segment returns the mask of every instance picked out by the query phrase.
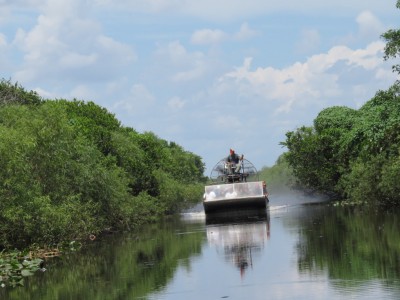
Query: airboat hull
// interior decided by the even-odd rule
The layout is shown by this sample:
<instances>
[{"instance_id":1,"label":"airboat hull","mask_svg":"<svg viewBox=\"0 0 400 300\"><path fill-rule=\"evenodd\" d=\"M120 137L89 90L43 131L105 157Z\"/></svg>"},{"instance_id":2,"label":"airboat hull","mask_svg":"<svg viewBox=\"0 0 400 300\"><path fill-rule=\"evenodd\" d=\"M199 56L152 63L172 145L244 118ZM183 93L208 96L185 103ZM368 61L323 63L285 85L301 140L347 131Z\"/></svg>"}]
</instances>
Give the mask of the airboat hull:
<instances>
[{"instance_id":1,"label":"airboat hull","mask_svg":"<svg viewBox=\"0 0 400 300\"><path fill-rule=\"evenodd\" d=\"M215 201L205 201L203 204L205 213L218 212L232 210L237 210L246 209L250 210L255 209L266 209L268 204L267 198L263 197L257 198L246 198L234 199Z\"/></svg>"},{"instance_id":2,"label":"airboat hull","mask_svg":"<svg viewBox=\"0 0 400 300\"><path fill-rule=\"evenodd\" d=\"M210 185L205 187L205 192L203 202L204 209L206 213L214 212L218 212L230 210L257 209L266 209L269 201L264 181L259 181L257 182L244 182L225 184Z\"/></svg>"}]
</instances>

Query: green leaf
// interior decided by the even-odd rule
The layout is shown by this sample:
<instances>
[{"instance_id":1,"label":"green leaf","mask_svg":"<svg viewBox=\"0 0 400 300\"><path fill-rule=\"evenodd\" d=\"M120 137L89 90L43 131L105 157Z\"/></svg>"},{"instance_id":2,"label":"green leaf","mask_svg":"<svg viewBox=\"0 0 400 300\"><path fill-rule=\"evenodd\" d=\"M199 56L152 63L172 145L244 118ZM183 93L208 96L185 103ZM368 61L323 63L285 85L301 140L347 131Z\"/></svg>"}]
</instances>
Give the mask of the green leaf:
<instances>
[{"instance_id":1,"label":"green leaf","mask_svg":"<svg viewBox=\"0 0 400 300\"><path fill-rule=\"evenodd\" d=\"M21 275L25 277L33 275L33 274L30 270L24 269L21 271Z\"/></svg>"}]
</instances>

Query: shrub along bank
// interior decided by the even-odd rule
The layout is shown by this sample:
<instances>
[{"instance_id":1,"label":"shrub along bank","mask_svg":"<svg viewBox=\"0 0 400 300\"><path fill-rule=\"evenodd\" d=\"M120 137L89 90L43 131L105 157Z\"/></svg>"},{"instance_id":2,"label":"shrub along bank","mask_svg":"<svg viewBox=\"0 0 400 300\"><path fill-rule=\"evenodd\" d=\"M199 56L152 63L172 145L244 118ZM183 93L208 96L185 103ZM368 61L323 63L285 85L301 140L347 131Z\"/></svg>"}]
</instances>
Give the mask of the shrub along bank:
<instances>
[{"instance_id":1,"label":"shrub along bank","mask_svg":"<svg viewBox=\"0 0 400 300\"><path fill-rule=\"evenodd\" d=\"M145 222L149 222L164 214L176 211L189 203L197 202L202 195L204 165L200 157L185 150L174 142L167 142L150 132L138 133L134 129L122 126L112 113L92 102L42 99L36 94L8 81L2 80L0 86L0 249L23 248L33 244L40 245L55 245L61 242L87 238L91 234L97 234L106 229L132 229Z\"/></svg>"},{"instance_id":2,"label":"shrub along bank","mask_svg":"<svg viewBox=\"0 0 400 300\"><path fill-rule=\"evenodd\" d=\"M320 112L311 127L302 127L286 133L286 141L281 144L289 149L284 158L289 164L299 184L306 188L343 198L358 203L373 203L387 205L400 205L400 188L398 181L400 174L400 83L398 79L389 89L378 91L374 97L357 110L346 107L330 107ZM384 51L384 59L400 57L400 29L395 30L389 30L382 35L383 39L387 42ZM393 65L393 71L400 74L400 63ZM397 0L396 7L400 10L400 0Z\"/></svg>"},{"instance_id":3,"label":"shrub along bank","mask_svg":"<svg viewBox=\"0 0 400 300\"><path fill-rule=\"evenodd\" d=\"M388 205L400 205L400 188L397 181L400 176L400 85L396 84L386 91L380 91L370 100L357 111L346 107L331 107L321 111L315 120L313 127L302 127L286 134L287 139L283 144L290 150L284 155L293 170L294 174L301 185L314 190L359 203L372 203Z\"/></svg>"}]
</instances>

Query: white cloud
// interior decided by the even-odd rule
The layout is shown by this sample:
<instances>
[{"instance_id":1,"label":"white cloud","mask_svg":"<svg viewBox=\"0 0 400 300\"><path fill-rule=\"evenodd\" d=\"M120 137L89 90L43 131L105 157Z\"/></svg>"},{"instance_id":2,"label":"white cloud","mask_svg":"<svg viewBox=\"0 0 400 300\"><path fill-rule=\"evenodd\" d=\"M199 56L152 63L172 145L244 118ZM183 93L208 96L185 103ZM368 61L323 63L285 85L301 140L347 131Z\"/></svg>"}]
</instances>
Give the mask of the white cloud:
<instances>
[{"instance_id":1,"label":"white cloud","mask_svg":"<svg viewBox=\"0 0 400 300\"><path fill-rule=\"evenodd\" d=\"M396 12L394 1L364 0L324 2L315 0L295 1L229 0L205 1L173 0L95 0L91 1L71 0L21 0L7 1L7 15L0 1L0 74L18 81L28 88L32 86L41 94L50 98L75 97L93 101L110 109L126 125L139 130L151 130L161 137L171 139L204 156L211 163L220 158L219 146L225 151L230 146L237 147L259 166L266 163L265 159L274 160L282 150L278 143L285 131L310 122L322 108L332 105L360 106L379 89L389 86L394 80L390 67L382 61L382 43L370 43L372 38L368 33L378 34L381 25L377 17L386 22L393 20ZM329 51L318 49L348 33L358 45L345 47L342 43L334 43ZM344 26L332 27L338 15ZM232 65L243 60L243 64L234 70ZM294 44L297 36L302 37L302 43ZM273 32L274 28L282 28L282 32ZM140 61L135 52L140 50Z\"/></svg>"},{"instance_id":2,"label":"white cloud","mask_svg":"<svg viewBox=\"0 0 400 300\"><path fill-rule=\"evenodd\" d=\"M58 98L52 93L54 92L48 91L40 87L35 87L37 88L32 89L36 92L42 97L46 99L51 99Z\"/></svg>"},{"instance_id":3,"label":"white cloud","mask_svg":"<svg viewBox=\"0 0 400 300\"><path fill-rule=\"evenodd\" d=\"M379 42L374 42L370 44L364 49L359 49L352 52L349 59L350 63L363 67L367 70L371 70L375 69L382 64L383 48L384 50L385 43L378 41Z\"/></svg>"},{"instance_id":4,"label":"white cloud","mask_svg":"<svg viewBox=\"0 0 400 300\"><path fill-rule=\"evenodd\" d=\"M142 84L134 84L131 90L131 96L134 101L136 101L149 104L153 104L155 99L151 92Z\"/></svg>"},{"instance_id":5,"label":"white cloud","mask_svg":"<svg viewBox=\"0 0 400 300\"><path fill-rule=\"evenodd\" d=\"M379 39L382 33L387 29L382 23L377 16L368 10L364 10L356 15L355 21L357 24L357 32L350 32L346 35L339 38L336 41L337 44L352 45L350 44L360 43L364 44Z\"/></svg>"},{"instance_id":6,"label":"white cloud","mask_svg":"<svg viewBox=\"0 0 400 300\"><path fill-rule=\"evenodd\" d=\"M36 7L44 4L48 0L13 0L11 1L4 0L0 1L0 7L3 8L9 8L20 7L22 6L26 8L32 7Z\"/></svg>"},{"instance_id":7,"label":"white cloud","mask_svg":"<svg viewBox=\"0 0 400 300\"><path fill-rule=\"evenodd\" d=\"M46 78L51 79L62 74L64 81L80 82L83 77L87 80L112 79L115 74L122 71L136 60L136 55L131 46L126 45L102 34L100 24L85 17L83 12L87 7L79 1L62 1L48 1L42 10L42 14L37 19L37 24L29 30L18 29L13 44L19 48L24 54L24 63L14 77L18 80L24 82L28 82L37 78Z\"/></svg>"},{"instance_id":8,"label":"white cloud","mask_svg":"<svg viewBox=\"0 0 400 300\"><path fill-rule=\"evenodd\" d=\"M79 84L72 89L70 93L70 97L66 97L69 98L75 98L80 100L91 101L95 100L95 91L89 86L83 84Z\"/></svg>"},{"instance_id":9,"label":"white cloud","mask_svg":"<svg viewBox=\"0 0 400 300\"><path fill-rule=\"evenodd\" d=\"M155 53L155 61L157 61L157 70L167 73L163 76L176 83L184 83L190 81L198 80L203 77L204 77L208 70L208 63L207 58L203 53L198 51L192 52L188 52L184 46L178 41L174 41L165 46L164 45L160 45Z\"/></svg>"},{"instance_id":10,"label":"white cloud","mask_svg":"<svg viewBox=\"0 0 400 300\"><path fill-rule=\"evenodd\" d=\"M155 96L149 91L145 85L141 84L134 84L130 90L130 92L124 99L117 102L113 105L113 108L118 111L128 112L135 115L145 112L155 104Z\"/></svg>"},{"instance_id":11,"label":"white cloud","mask_svg":"<svg viewBox=\"0 0 400 300\"><path fill-rule=\"evenodd\" d=\"M238 32L234 35L234 39L239 40L243 40L247 39L252 38L258 35L259 33L258 31L251 29L248 23L243 23L240 28Z\"/></svg>"},{"instance_id":12,"label":"white cloud","mask_svg":"<svg viewBox=\"0 0 400 300\"><path fill-rule=\"evenodd\" d=\"M7 39L5 35L1 33L0 34L0 47L6 47L7 45Z\"/></svg>"},{"instance_id":13,"label":"white cloud","mask_svg":"<svg viewBox=\"0 0 400 300\"><path fill-rule=\"evenodd\" d=\"M180 97L174 96L176 97L172 97L169 101L168 99L168 105L171 109L176 110L182 109L184 107L185 103Z\"/></svg>"},{"instance_id":14,"label":"white cloud","mask_svg":"<svg viewBox=\"0 0 400 300\"><path fill-rule=\"evenodd\" d=\"M301 31L300 36L300 41L298 42L296 47L298 52L303 53L307 53L311 52L315 50L320 46L321 38L319 33L318 30L314 29L305 29Z\"/></svg>"},{"instance_id":15,"label":"white cloud","mask_svg":"<svg viewBox=\"0 0 400 300\"><path fill-rule=\"evenodd\" d=\"M172 76L172 81L177 82L179 82L192 81L200 78L203 77L206 72L206 68L203 62L201 61L195 61L191 69L184 71L177 72L177 73Z\"/></svg>"},{"instance_id":16,"label":"white cloud","mask_svg":"<svg viewBox=\"0 0 400 300\"><path fill-rule=\"evenodd\" d=\"M215 121L215 126L221 130L231 130L235 131L241 128L242 124L238 117L234 115L230 115L230 111L225 111L225 112L220 115L222 116L217 117Z\"/></svg>"},{"instance_id":17,"label":"white cloud","mask_svg":"<svg viewBox=\"0 0 400 300\"><path fill-rule=\"evenodd\" d=\"M240 151L244 152L248 157L261 157L259 161L252 159L256 165L265 164L264 159L258 150L267 147L270 154L276 157L282 150L278 143L285 139L284 133L301 125L312 126L312 121L322 109L336 105L343 105L354 108L358 108L372 97L378 89L384 89L390 86L395 80L395 76L390 74L390 67L382 59L383 42L370 43L366 48L354 49L342 46L333 47L327 52L311 56L303 61L296 62L286 67L280 68L254 65L252 58L244 59L243 64L220 77L202 98L204 102L202 106L203 115L191 119L192 123L201 123L201 118L206 117L208 121L204 125L204 132L209 134L209 138L216 145L228 147L236 142L239 135L241 144ZM204 149L215 160L219 158L217 154L209 153Z\"/></svg>"},{"instance_id":18,"label":"white cloud","mask_svg":"<svg viewBox=\"0 0 400 300\"><path fill-rule=\"evenodd\" d=\"M251 29L247 22L242 24L237 32L233 34L229 34L219 29L203 29L195 31L192 35L191 40L192 43L198 45L212 45L219 44L226 41L232 41L230 40L240 41L244 40L249 39L258 35L260 33L255 30Z\"/></svg>"},{"instance_id":19,"label":"white cloud","mask_svg":"<svg viewBox=\"0 0 400 300\"><path fill-rule=\"evenodd\" d=\"M198 30L194 32L191 38L191 42L194 44L202 45L215 44L220 43L226 39L228 35L221 30L215 29L217 30L205 29L201 29L203 30Z\"/></svg>"},{"instance_id":20,"label":"white cloud","mask_svg":"<svg viewBox=\"0 0 400 300\"><path fill-rule=\"evenodd\" d=\"M184 46L178 41L169 42L167 46L160 45L157 50L155 54L159 57L164 57L166 58L173 63L177 64L181 62L182 61L187 59L189 55Z\"/></svg>"},{"instance_id":21,"label":"white cloud","mask_svg":"<svg viewBox=\"0 0 400 300\"><path fill-rule=\"evenodd\" d=\"M0 26L1 24L5 24L9 21L11 16L10 9L5 7L0 4Z\"/></svg>"},{"instance_id":22,"label":"white cloud","mask_svg":"<svg viewBox=\"0 0 400 300\"><path fill-rule=\"evenodd\" d=\"M346 93L351 91L346 90L339 82L344 73L360 69L364 71L366 78L370 73L375 79L388 80L382 68L382 51L384 44L381 42L370 43L365 49L353 50L343 46L334 47L326 53L312 56L303 63L298 62L288 67L281 69L277 69L268 67L251 70L251 58L246 58L242 66L226 74L220 79L220 83L227 84L230 82L231 88L236 90L241 95L247 95L248 98L254 97L259 99L259 104L268 103L270 108L275 107L275 112L284 112L288 113L292 111L294 107L305 106L322 101L327 101L341 97L350 97ZM360 81L360 78L353 78L354 82ZM351 82L347 82L346 85L351 85ZM368 86L368 81L364 83Z\"/></svg>"},{"instance_id":23,"label":"white cloud","mask_svg":"<svg viewBox=\"0 0 400 300\"><path fill-rule=\"evenodd\" d=\"M351 1L345 0L340 0L329 2L317 0L306 0L300 1L286 0L276 1L254 0L243 1L241 0L205 0L201 1L185 0L139 0L133 1L125 0L121 0L117 2L112 0L96 0L93 5L109 10L116 10L156 14L180 15L193 16L199 18L213 20L219 22L236 20L253 16L259 16L265 14L274 14L288 11L311 15L315 15L330 11L340 11L345 12L349 15L355 14L362 10L366 10L383 12L395 9L395 3L392 1L372 0L368 1L362 0L355 0Z\"/></svg>"},{"instance_id":24,"label":"white cloud","mask_svg":"<svg viewBox=\"0 0 400 300\"><path fill-rule=\"evenodd\" d=\"M377 17L369 11L364 11L358 15L356 19L357 22L359 26L359 30L362 37L368 37L372 35L378 36L383 33L385 29L383 25Z\"/></svg>"},{"instance_id":25,"label":"white cloud","mask_svg":"<svg viewBox=\"0 0 400 300\"><path fill-rule=\"evenodd\" d=\"M60 63L60 67L65 68L78 68L87 66L92 65L97 61L98 56L95 54L84 55L77 53L67 53L62 57L61 57L59 61Z\"/></svg>"}]
</instances>

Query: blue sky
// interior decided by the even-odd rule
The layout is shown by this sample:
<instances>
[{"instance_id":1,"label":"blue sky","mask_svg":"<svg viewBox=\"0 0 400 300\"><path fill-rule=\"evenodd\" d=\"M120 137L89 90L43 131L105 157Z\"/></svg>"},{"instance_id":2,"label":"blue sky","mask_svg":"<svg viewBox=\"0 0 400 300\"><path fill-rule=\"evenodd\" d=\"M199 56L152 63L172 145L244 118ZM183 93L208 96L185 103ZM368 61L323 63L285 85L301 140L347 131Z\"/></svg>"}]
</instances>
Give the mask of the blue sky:
<instances>
[{"instance_id":1,"label":"blue sky","mask_svg":"<svg viewBox=\"0 0 400 300\"><path fill-rule=\"evenodd\" d=\"M113 0L0 0L0 78L9 79L37 92L45 98L79 99L94 102L114 113L124 126L132 127L140 132L151 131L161 138L172 141L201 156L207 167L206 173L233 148L255 164L258 169L272 165L285 150L278 144L285 140L285 133L303 125L311 125L313 120L322 109L339 104L358 109L379 90L388 88L397 78L390 68L398 61L383 61L384 42L379 36L387 30L400 27L400 11L395 8L396 0L339 0L333 1L307 0L301 1L229 0Z\"/></svg>"}]
</instances>

